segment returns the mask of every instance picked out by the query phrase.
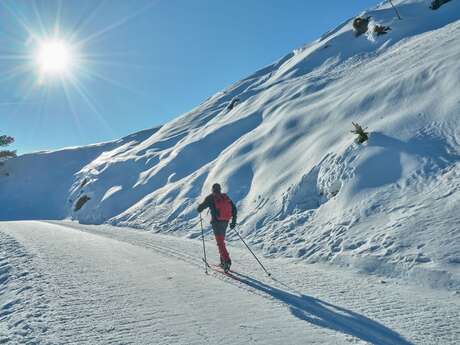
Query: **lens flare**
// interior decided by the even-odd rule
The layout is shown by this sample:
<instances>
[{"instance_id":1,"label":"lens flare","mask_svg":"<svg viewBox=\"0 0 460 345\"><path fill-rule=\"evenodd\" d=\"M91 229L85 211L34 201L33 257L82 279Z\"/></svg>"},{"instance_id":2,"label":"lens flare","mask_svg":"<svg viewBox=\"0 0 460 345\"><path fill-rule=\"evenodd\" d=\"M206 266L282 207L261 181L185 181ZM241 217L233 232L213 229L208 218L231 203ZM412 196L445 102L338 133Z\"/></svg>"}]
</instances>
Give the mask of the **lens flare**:
<instances>
[{"instance_id":1,"label":"lens flare","mask_svg":"<svg viewBox=\"0 0 460 345\"><path fill-rule=\"evenodd\" d=\"M54 40L50 41L42 41L39 45L36 61L37 59L37 64L42 75L63 75L69 73L74 62L73 52L71 48L65 41L59 40Z\"/></svg>"}]
</instances>

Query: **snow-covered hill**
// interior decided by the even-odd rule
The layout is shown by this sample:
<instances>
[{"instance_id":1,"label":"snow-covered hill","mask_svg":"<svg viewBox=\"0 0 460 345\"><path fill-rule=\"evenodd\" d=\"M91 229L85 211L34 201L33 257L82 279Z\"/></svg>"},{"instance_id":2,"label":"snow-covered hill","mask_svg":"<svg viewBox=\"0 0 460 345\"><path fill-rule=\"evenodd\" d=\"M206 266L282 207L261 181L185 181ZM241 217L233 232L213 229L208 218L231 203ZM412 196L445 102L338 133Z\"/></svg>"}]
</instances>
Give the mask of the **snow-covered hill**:
<instances>
[{"instance_id":1,"label":"snow-covered hill","mask_svg":"<svg viewBox=\"0 0 460 345\"><path fill-rule=\"evenodd\" d=\"M86 147L25 155L9 161L0 171L0 219L73 218L85 223L108 223L196 237L199 233L196 202L205 196L214 182L220 182L239 207L239 228L254 246L270 256L289 256L309 262L326 262L355 267L367 272L406 277L424 284L451 289L460 288L460 112L460 1L452 0L434 12L424 0L393 0L404 20L398 20L388 1L360 15L372 17L369 33L356 37L352 31L352 18L322 37L208 99L196 108L158 129L142 132L115 142ZM369 141L362 145L356 144L351 133L352 121L368 127L371 133ZM376 25L390 26L392 31L379 37L371 31ZM235 97L240 100L232 110L226 108Z\"/></svg>"}]
</instances>

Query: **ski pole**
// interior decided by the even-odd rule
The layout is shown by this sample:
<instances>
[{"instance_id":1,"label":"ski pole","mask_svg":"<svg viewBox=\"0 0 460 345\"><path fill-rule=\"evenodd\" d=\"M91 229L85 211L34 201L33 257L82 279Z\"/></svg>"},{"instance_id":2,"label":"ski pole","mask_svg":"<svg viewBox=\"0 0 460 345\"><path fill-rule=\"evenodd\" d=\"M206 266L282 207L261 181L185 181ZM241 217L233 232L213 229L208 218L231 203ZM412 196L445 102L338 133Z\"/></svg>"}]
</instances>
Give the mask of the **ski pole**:
<instances>
[{"instance_id":1,"label":"ski pole","mask_svg":"<svg viewBox=\"0 0 460 345\"><path fill-rule=\"evenodd\" d=\"M202 239L203 247L204 257L205 269L205 273L208 274L208 265L207 260L205 247L204 234L202 218L201 213L200 214L200 221L201 227Z\"/></svg>"},{"instance_id":2,"label":"ski pole","mask_svg":"<svg viewBox=\"0 0 460 345\"><path fill-rule=\"evenodd\" d=\"M244 240L236 229L234 229L238 236L245 245L247 248L255 258L259 264L267 274L270 278L271 274L272 273L269 273L257 257L251 249Z\"/></svg>"}]
</instances>

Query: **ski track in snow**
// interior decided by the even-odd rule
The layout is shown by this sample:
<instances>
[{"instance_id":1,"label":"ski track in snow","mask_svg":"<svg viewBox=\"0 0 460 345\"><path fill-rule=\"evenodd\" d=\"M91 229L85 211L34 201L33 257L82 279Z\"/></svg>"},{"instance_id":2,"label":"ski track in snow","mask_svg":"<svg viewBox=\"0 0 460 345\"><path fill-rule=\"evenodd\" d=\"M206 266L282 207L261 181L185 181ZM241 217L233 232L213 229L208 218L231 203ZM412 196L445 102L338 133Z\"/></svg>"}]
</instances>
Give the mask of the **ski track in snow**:
<instances>
[{"instance_id":1,"label":"ski track in snow","mask_svg":"<svg viewBox=\"0 0 460 345\"><path fill-rule=\"evenodd\" d=\"M86 226L70 222L27 222L0 222L0 344L281 344L458 344L460 339L458 319L460 304L459 295L403 285L398 280L382 282L378 277L360 275L328 266L299 264L287 259L268 259L264 262L275 278L268 278L260 269L250 254L240 248L230 247L234 262L235 278L211 271L209 276L203 274L202 245L200 241L188 240L109 226ZM213 240L207 240L208 257L212 263L217 256Z\"/></svg>"}]
</instances>

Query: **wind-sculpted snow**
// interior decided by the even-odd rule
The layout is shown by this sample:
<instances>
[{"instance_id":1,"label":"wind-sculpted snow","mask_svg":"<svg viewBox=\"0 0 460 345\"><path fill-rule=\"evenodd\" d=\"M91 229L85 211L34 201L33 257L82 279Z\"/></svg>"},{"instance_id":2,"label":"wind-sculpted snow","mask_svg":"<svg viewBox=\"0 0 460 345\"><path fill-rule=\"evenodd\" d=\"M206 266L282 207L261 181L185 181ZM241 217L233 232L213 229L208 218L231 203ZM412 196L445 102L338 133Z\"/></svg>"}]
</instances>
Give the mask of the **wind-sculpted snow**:
<instances>
[{"instance_id":1,"label":"wind-sculpted snow","mask_svg":"<svg viewBox=\"0 0 460 345\"><path fill-rule=\"evenodd\" d=\"M159 128L155 128L136 133L116 141L80 147L68 148L56 151L44 152L23 155L19 158L7 162L6 166L0 166L0 199L2 203L0 210L0 220L35 219L61 219L67 216L69 208L73 206L71 196L69 199L69 189L75 181L75 174L106 151L116 149L119 153L127 149L151 136Z\"/></svg>"},{"instance_id":2,"label":"wind-sculpted snow","mask_svg":"<svg viewBox=\"0 0 460 345\"><path fill-rule=\"evenodd\" d=\"M196 204L208 194L213 183L219 182L238 205L240 230L257 248L270 256L287 256L311 262L324 261L354 267L366 272L406 277L431 286L460 289L458 269L460 245L455 239L459 236L460 182L460 97L460 1L450 1L436 11L429 9L427 0L394 1L404 20L398 20L388 1L360 15L371 16L370 28L380 25L392 27L387 34L379 36L371 32L355 37L351 19L322 37L211 97L194 109L141 138L52 153L26 155L10 161L1 171L11 171L10 177L0 176L0 200L8 206L0 211L2 219L70 217L85 223L109 223L183 235L193 238L201 234ZM370 132L369 141L360 146L354 142L352 122L358 122ZM40 162L39 170L48 174L24 173ZM234 98L240 99L232 110L227 107ZM79 200L86 201L81 208L75 207Z\"/></svg>"},{"instance_id":3,"label":"wind-sculpted snow","mask_svg":"<svg viewBox=\"0 0 460 345\"><path fill-rule=\"evenodd\" d=\"M35 340L47 332L46 318L48 313L48 309L47 305L49 301L46 297L46 282L41 273L35 269L36 258L13 237L3 233L0 228L0 340L0 344L35 344Z\"/></svg>"}]
</instances>

